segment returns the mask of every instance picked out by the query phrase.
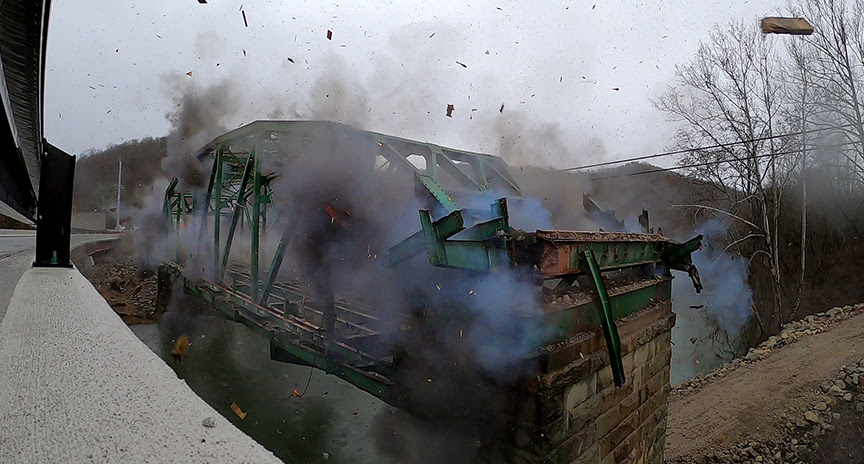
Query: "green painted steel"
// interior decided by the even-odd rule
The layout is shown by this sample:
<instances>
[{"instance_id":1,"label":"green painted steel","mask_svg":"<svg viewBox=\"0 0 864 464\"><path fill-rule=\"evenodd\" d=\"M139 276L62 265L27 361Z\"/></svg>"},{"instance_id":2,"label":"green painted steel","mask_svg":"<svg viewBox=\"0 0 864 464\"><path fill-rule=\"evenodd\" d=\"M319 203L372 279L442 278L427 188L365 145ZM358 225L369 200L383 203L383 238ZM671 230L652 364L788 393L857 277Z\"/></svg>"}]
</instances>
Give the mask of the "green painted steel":
<instances>
[{"instance_id":1,"label":"green painted steel","mask_svg":"<svg viewBox=\"0 0 864 464\"><path fill-rule=\"evenodd\" d=\"M565 277L554 291L563 292L582 274L588 274L595 283L597 298L586 298L569 308L531 316L554 333L556 342L603 326L616 384L624 383L615 320L671 298L671 278L665 268L683 269L695 274L689 254L700 246L698 238L681 245L659 236L548 231L524 232L511 228L507 197L499 198L488 210L459 208L468 196L494 192L518 198L522 193L503 160L495 156L461 151L377 133L359 131L343 124L315 121L256 121L216 138L196 153L198 157L214 159L206 197L178 191L176 179L165 194L165 215L177 231L195 216L205 222L200 230L205 231L209 217L214 221L212 241L215 273L209 281L185 281L186 291L205 299L226 316L269 336L275 356L304 363L334 374L392 404L396 404L399 371L374 343L384 335L368 327L375 327L374 309L364 310L335 298L332 322L349 337L336 339L320 327L327 322L323 309L306 304L313 298L309 289L300 283L280 282L277 278L292 231L290 218L278 218L284 232L273 256L261 256L265 249L264 234L275 218L271 184L277 175L261 171L275 157L286 163L303 152L286 141L307 142L319 134L357 146L369 146L371 151L357 154L369 158L371 175L384 159L391 169L414 177L419 190L441 206L419 212L420 230L389 248L388 263L393 267L424 251L432 265L475 272L518 271L521 276L539 281L556 276ZM237 228L245 225L250 232L251 267L242 273L230 261ZM640 282L623 289L603 286L602 272L646 265ZM226 237L220 237L222 215L230 210L231 222ZM648 266L664 265L661 276L651 276ZM270 265L262 282L260 260L267 259Z\"/></svg>"},{"instance_id":2,"label":"green painted steel","mask_svg":"<svg viewBox=\"0 0 864 464\"><path fill-rule=\"evenodd\" d=\"M222 202L222 172L223 168L222 157L222 148L221 145L216 150L214 162L215 182L211 190L207 192L207 196L213 198L215 203L213 210L214 225L213 226L214 231L213 264L213 269L214 275L219 276L220 272L219 251L221 246L220 241L221 218ZM203 221L206 222L206 214Z\"/></svg>"},{"instance_id":3,"label":"green painted steel","mask_svg":"<svg viewBox=\"0 0 864 464\"><path fill-rule=\"evenodd\" d=\"M658 303L671 300L671 277L665 276L657 276L635 284L623 291L613 288L607 291L613 318L619 320L650 306ZM547 327L554 331L553 341L564 341L575 334L592 330L602 323L600 316L602 310L599 300L591 299L558 311L545 313L541 318L543 327Z\"/></svg>"},{"instance_id":4,"label":"green painted steel","mask_svg":"<svg viewBox=\"0 0 864 464\"><path fill-rule=\"evenodd\" d=\"M269 296L275 282L283 260L285 248L290 242L294 228L287 227L282 235L269 268L267 280L263 288L260 299L257 301L261 305L266 305Z\"/></svg>"},{"instance_id":5,"label":"green painted steel","mask_svg":"<svg viewBox=\"0 0 864 464\"><path fill-rule=\"evenodd\" d=\"M421 174L415 174L418 180L430 193L447 212L457 211L458 207L451 197L432 177Z\"/></svg>"},{"instance_id":6,"label":"green painted steel","mask_svg":"<svg viewBox=\"0 0 864 464\"><path fill-rule=\"evenodd\" d=\"M421 230L413 234L407 239L400 242L389 249L388 257L389 261L389 266L394 266L406 260L427 249L428 246L425 237L425 230L422 226L424 219L424 214L431 221L431 217L428 211L420 213L421 220ZM461 210L457 210L439 219L432 224L435 236L439 239L446 239L465 229L463 214Z\"/></svg>"},{"instance_id":7,"label":"green painted steel","mask_svg":"<svg viewBox=\"0 0 864 464\"><path fill-rule=\"evenodd\" d=\"M262 306L256 305L242 295L230 294L213 284L205 282L194 283L184 279L184 293L200 297L228 318L245 325L269 338L271 343L306 363L341 378L386 402L398 407L393 390L394 383L386 376L395 372L386 364L379 361L340 343L330 344L326 357L322 348L323 344L320 335L309 328L302 327L272 313ZM354 366L367 365L373 361L378 361L376 366L377 371L366 371ZM382 371L384 375L377 372Z\"/></svg>"},{"instance_id":8,"label":"green painted steel","mask_svg":"<svg viewBox=\"0 0 864 464\"><path fill-rule=\"evenodd\" d=\"M621 356L621 347L620 340L611 305L610 300L601 275L599 266L592 251L589 250L584 253L585 259L589 268L594 285L600 301L600 313L602 326L607 349L615 383L619 387L626 382L623 364Z\"/></svg>"},{"instance_id":9,"label":"green painted steel","mask_svg":"<svg viewBox=\"0 0 864 464\"><path fill-rule=\"evenodd\" d=\"M252 301L258 301L259 289L259 255L260 251L259 246L260 239L261 213L261 195L262 181L261 177L259 159L256 155L258 148L257 142L254 146L251 156L254 161L252 204L251 225L251 280L252 292L251 297Z\"/></svg>"},{"instance_id":10,"label":"green painted steel","mask_svg":"<svg viewBox=\"0 0 864 464\"><path fill-rule=\"evenodd\" d=\"M252 171L255 166L251 155L246 161L243 172L241 183L237 195L237 200L235 204L224 250L222 257L221 266L217 268L220 282L224 276L225 270L227 267L231 249L237 226L241 215L241 211L245 209L244 206L249 179L252 175ZM217 257L218 255L218 247L217 249Z\"/></svg>"}]
</instances>

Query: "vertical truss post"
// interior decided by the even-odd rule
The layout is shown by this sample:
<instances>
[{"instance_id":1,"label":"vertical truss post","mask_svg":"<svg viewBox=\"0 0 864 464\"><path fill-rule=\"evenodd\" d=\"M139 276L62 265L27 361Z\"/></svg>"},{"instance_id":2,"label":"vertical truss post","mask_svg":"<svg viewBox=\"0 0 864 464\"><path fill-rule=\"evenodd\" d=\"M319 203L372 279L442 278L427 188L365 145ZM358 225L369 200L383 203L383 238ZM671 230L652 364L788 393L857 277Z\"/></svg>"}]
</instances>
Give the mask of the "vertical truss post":
<instances>
[{"instance_id":1,"label":"vertical truss post","mask_svg":"<svg viewBox=\"0 0 864 464\"><path fill-rule=\"evenodd\" d=\"M241 211L245 208L245 193L247 189L249 180L253 166L254 150L247 159L244 169L240 187L237 198L230 225L223 255L221 263L221 267L217 273L220 283L224 277L224 274L227 267L234 236L241 215ZM216 254L219 255L218 248Z\"/></svg>"},{"instance_id":2,"label":"vertical truss post","mask_svg":"<svg viewBox=\"0 0 864 464\"><path fill-rule=\"evenodd\" d=\"M262 193L261 221L261 239L260 247L266 255L267 251L267 211L269 202L268 199L267 189L267 185L263 186L264 193Z\"/></svg>"},{"instance_id":3,"label":"vertical truss post","mask_svg":"<svg viewBox=\"0 0 864 464\"><path fill-rule=\"evenodd\" d=\"M214 232L213 274L214 278L221 276L219 257L220 243L220 229L222 202L222 173L223 169L222 150L221 144L216 150L214 162L214 182L212 192L215 200L214 205L214 224L213 228Z\"/></svg>"},{"instance_id":4,"label":"vertical truss post","mask_svg":"<svg viewBox=\"0 0 864 464\"><path fill-rule=\"evenodd\" d=\"M254 157L254 170L252 199L251 230L251 280L250 284L251 288L251 301L257 301L259 293L259 255L260 233L260 216L261 197L260 193L262 184L259 161L257 154L257 142L253 148L251 156Z\"/></svg>"},{"instance_id":5,"label":"vertical truss post","mask_svg":"<svg viewBox=\"0 0 864 464\"><path fill-rule=\"evenodd\" d=\"M196 207L195 211L201 216L201 223L199 227L197 246L197 255L200 257L206 255L206 252L202 251L202 249L205 245L205 238L207 234L208 224L207 226L208 215L213 193L216 174L215 164L211 169L205 197L203 204L203 210L199 211L196 203ZM218 255L218 248L213 250L214 253Z\"/></svg>"},{"instance_id":6,"label":"vertical truss post","mask_svg":"<svg viewBox=\"0 0 864 464\"><path fill-rule=\"evenodd\" d=\"M267 280L262 290L259 304L265 306L271 290L281 266L283 260L285 249L290 242L292 235L293 227L289 225L286 228L279 242L269 269Z\"/></svg>"},{"instance_id":7,"label":"vertical truss post","mask_svg":"<svg viewBox=\"0 0 864 464\"><path fill-rule=\"evenodd\" d=\"M182 202L185 201L182 192L179 192L176 198L176 211L174 212L175 220L175 229L174 233L175 243L175 262L181 263L181 220Z\"/></svg>"},{"instance_id":8,"label":"vertical truss post","mask_svg":"<svg viewBox=\"0 0 864 464\"><path fill-rule=\"evenodd\" d=\"M600 317L614 380L616 386L620 387L626 382L621 354L620 339L615 322L608 294L603 283L598 264L592 251L586 250L584 254L601 303L600 308Z\"/></svg>"}]
</instances>

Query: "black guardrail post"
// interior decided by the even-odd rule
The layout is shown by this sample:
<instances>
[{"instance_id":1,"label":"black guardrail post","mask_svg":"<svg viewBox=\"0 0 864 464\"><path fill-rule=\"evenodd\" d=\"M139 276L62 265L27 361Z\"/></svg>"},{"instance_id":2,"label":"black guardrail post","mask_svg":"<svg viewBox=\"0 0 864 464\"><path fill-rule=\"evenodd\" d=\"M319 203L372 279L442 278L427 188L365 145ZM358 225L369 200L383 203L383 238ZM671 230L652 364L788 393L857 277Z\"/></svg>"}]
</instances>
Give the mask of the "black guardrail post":
<instances>
[{"instance_id":1,"label":"black guardrail post","mask_svg":"<svg viewBox=\"0 0 864 464\"><path fill-rule=\"evenodd\" d=\"M70 259L71 212L74 177L75 157L51 145L44 141L45 152L41 168L37 213L36 256L34 267L72 267Z\"/></svg>"}]
</instances>

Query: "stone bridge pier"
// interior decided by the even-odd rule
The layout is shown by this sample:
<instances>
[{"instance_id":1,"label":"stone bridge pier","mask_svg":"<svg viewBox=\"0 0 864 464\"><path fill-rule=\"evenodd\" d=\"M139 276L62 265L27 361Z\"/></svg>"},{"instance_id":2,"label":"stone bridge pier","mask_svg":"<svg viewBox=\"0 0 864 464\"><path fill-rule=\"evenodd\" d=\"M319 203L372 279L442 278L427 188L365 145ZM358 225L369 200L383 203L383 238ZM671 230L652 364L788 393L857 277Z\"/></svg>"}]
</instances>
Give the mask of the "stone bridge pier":
<instances>
[{"instance_id":1,"label":"stone bridge pier","mask_svg":"<svg viewBox=\"0 0 864 464\"><path fill-rule=\"evenodd\" d=\"M620 387L615 386L602 332L590 333L557 345L550 350L547 365L533 378L520 383L511 393L511 403L516 405L515 413L505 420L510 423L512 442L505 462L532 464L567 464L598 463L661 464L663 460L668 397L670 389L671 329L676 321L668 299L647 307L618 321L626 383ZM493 462L503 462L491 456Z\"/></svg>"}]
</instances>

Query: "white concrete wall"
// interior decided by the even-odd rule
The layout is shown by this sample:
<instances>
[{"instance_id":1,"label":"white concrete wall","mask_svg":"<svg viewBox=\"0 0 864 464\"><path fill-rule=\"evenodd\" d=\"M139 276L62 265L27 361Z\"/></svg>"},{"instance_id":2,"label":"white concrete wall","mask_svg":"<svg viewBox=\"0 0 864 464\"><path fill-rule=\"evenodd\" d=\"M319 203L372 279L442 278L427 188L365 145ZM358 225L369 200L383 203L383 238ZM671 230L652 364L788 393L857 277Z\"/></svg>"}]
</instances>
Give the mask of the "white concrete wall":
<instances>
[{"instance_id":1,"label":"white concrete wall","mask_svg":"<svg viewBox=\"0 0 864 464\"><path fill-rule=\"evenodd\" d=\"M75 269L36 268L27 270L14 290L6 315L0 323L0 463L73 462L280 462L271 453L240 431L199 398L167 365L138 340L87 280ZM209 428L201 424L208 416L215 419L215 427Z\"/></svg>"}]
</instances>

